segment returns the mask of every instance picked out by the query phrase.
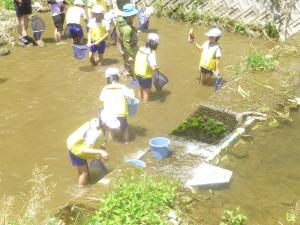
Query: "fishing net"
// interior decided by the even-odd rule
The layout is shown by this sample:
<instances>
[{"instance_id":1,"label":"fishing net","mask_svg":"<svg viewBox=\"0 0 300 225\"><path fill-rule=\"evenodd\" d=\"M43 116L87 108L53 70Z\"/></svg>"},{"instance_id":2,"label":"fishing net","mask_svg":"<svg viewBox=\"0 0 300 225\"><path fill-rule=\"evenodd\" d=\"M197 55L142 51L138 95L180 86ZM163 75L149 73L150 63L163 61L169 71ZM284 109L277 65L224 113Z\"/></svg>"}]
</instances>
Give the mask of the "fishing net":
<instances>
[{"instance_id":1,"label":"fishing net","mask_svg":"<svg viewBox=\"0 0 300 225\"><path fill-rule=\"evenodd\" d=\"M40 40L42 34L45 30L45 24L43 20L36 15L32 17L31 22L31 26L33 35L35 40Z\"/></svg>"},{"instance_id":2,"label":"fishing net","mask_svg":"<svg viewBox=\"0 0 300 225\"><path fill-rule=\"evenodd\" d=\"M153 84L157 90L161 90L168 82L168 78L163 74L159 71L157 71L154 73L153 80Z\"/></svg>"}]
</instances>

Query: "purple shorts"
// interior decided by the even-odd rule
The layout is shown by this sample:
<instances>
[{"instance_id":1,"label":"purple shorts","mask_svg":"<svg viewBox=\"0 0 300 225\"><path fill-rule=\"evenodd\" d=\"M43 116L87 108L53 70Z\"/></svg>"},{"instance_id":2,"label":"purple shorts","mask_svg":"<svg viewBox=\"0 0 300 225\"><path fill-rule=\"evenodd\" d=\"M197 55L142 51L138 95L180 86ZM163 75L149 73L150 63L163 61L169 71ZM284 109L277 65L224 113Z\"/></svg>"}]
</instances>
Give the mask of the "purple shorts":
<instances>
[{"instance_id":1,"label":"purple shorts","mask_svg":"<svg viewBox=\"0 0 300 225\"><path fill-rule=\"evenodd\" d=\"M145 89L148 89L152 87L152 78L144 78L137 76L137 79L139 83L139 86Z\"/></svg>"},{"instance_id":2,"label":"purple shorts","mask_svg":"<svg viewBox=\"0 0 300 225\"><path fill-rule=\"evenodd\" d=\"M127 128L128 126L127 118L125 117L117 117L117 118L120 122L120 129L123 130Z\"/></svg>"},{"instance_id":3,"label":"purple shorts","mask_svg":"<svg viewBox=\"0 0 300 225\"><path fill-rule=\"evenodd\" d=\"M70 151L69 152L69 157L73 166L83 166L87 165L87 160L83 159L80 158L75 155Z\"/></svg>"},{"instance_id":4,"label":"purple shorts","mask_svg":"<svg viewBox=\"0 0 300 225\"><path fill-rule=\"evenodd\" d=\"M83 31L81 25L77 24L70 23L72 24L68 24L66 30L66 34L67 38L71 38L80 40L81 39L82 39L84 35L83 36Z\"/></svg>"},{"instance_id":5,"label":"purple shorts","mask_svg":"<svg viewBox=\"0 0 300 225\"><path fill-rule=\"evenodd\" d=\"M101 41L99 45L91 45L90 50L92 53L95 53L97 50L98 54L104 54L106 46L106 45L105 41Z\"/></svg>"},{"instance_id":6,"label":"purple shorts","mask_svg":"<svg viewBox=\"0 0 300 225\"><path fill-rule=\"evenodd\" d=\"M200 72L204 74L212 76L213 75L213 71L211 70L205 69L207 68L200 67Z\"/></svg>"}]
</instances>

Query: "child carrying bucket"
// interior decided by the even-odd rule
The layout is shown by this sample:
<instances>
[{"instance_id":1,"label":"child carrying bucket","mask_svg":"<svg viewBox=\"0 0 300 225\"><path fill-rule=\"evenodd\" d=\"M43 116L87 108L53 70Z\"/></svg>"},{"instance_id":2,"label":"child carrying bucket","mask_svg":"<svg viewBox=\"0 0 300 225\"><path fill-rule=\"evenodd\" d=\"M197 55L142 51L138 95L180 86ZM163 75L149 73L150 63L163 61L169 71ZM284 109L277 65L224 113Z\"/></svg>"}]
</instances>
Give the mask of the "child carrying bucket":
<instances>
[{"instance_id":1,"label":"child carrying bucket","mask_svg":"<svg viewBox=\"0 0 300 225\"><path fill-rule=\"evenodd\" d=\"M84 41L84 35L82 27L80 23L81 17L85 20L86 25L87 23L87 18L84 9L84 4L83 0L74 0L74 6L69 7L67 11L66 18L67 24L66 33L68 38L73 38L73 44L80 44L82 45Z\"/></svg>"},{"instance_id":2,"label":"child carrying bucket","mask_svg":"<svg viewBox=\"0 0 300 225\"><path fill-rule=\"evenodd\" d=\"M201 45L195 42L196 47L201 51L202 51L199 64L200 76L200 80L203 85L210 84L212 84L212 76L214 75L218 77L219 75L219 65L221 54L221 48L218 42L221 36L221 31L217 28L213 28L206 33L208 37L208 41ZM194 34L192 30L191 30L189 34L189 40L190 42L194 42Z\"/></svg>"},{"instance_id":3,"label":"child carrying bucket","mask_svg":"<svg viewBox=\"0 0 300 225\"><path fill-rule=\"evenodd\" d=\"M108 37L110 28L109 24L104 20L104 10L102 6L100 5L96 5L92 10L93 17L87 25L89 29L88 36L88 44L86 45L90 46L90 61L93 65L97 65L99 62L102 66L103 62L103 55L105 51L106 45L105 39ZM99 61L95 60L95 53L98 52L99 57Z\"/></svg>"},{"instance_id":4,"label":"child carrying bucket","mask_svg":"<svg viewBox=\"0 0 300 225\"><path fill-rule=\"evenodd\" d=\"M136 55L135 61L134 68L135 75L138 80L140 88L140 97L144 102L148 102L150 93L151 92L152 82L152 78L155 71L158 71L159 67L157 65L155 51L157 48L159 44L159 36L155 33L149 33L148 38L148 40L145 47L141 47L138 51Z\"/></svg>"}]
</instances>

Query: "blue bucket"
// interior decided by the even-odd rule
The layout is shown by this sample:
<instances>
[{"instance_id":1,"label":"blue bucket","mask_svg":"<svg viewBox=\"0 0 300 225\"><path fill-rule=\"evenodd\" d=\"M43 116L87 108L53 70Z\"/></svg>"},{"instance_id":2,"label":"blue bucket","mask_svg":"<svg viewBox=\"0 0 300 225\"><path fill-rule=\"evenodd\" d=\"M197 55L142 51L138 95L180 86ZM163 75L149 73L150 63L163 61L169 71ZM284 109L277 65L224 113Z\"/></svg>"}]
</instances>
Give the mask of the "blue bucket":
<instances>
[{"instance_id":1,"label":"blue bucket","mask_svg":"<svg viewBox=\"0 0 300 225\"><path fill-rule=\"evenodd\" d=\"M138 105L139 103L139 99L135 99L137 98L133 99L129 99L127 100L128 106L128 115L130 116L134 116L137 112Z\"/></svg>"},{"instance_id":2,"label":"blue bucket","mask_svg":"<svg viewBox=\"0 0 300 225\"><path fill-rule=\"evenodd\" d=\"M85 58L88 47L85 45L73 45L73 51L75 58L79 59L80 60L84 59Z\"/></svg>"},{"instance_id":3,"label":"blue bucket","mask_svg":"<svg viewBox=\"0 0 300 225\"><path fill-rule=\"evenodd\" d=\"M146 167L146 165L144 161L136 159L131 159L126 161L128 162L126 163L130 163L136 166L144 168Z\"/></svg>"},{"instance_id":4,"label":"blue bucket","mask_svg":"<svg viewBox=\"0 0 300 225\"><path fill-rule=\"evenodd\" d=\"M170 143L170 141L168 138L162 137L156 137L151 139L150 139L149 143L151 147L152 151L152 156L155 158L159 159L163 159L167 157L171 154L171 151L169 147Z\"/></svg>"}]
</instances>

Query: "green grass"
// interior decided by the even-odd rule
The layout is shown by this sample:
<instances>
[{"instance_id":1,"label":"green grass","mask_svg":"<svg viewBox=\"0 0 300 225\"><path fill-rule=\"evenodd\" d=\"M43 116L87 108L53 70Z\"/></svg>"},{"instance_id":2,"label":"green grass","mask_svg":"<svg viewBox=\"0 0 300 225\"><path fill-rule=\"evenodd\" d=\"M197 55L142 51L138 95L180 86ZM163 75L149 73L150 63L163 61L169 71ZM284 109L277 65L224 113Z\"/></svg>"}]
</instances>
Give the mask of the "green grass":
<instances>
[{"instance_id":1,"label":"green grass","mask_svg":"<svg viewBox=\"0 0 300 225\"><path fill-rule=\"evenodd\" d=\"M128 177L119 178L114 186L113 191L108 194L105 199L102 200L100 204L100 208L84 222L84 225L112 225L119 224L126 225L149 224L162 225L167 224L167 220L166 216L168 212L175 204L175 193L177 186L174 182L161 178L159 180L155 180L145 174L137 175L130 174Z\"/></svg>"},{"instance_id":2,"label":"green grass","mask_svg":"<svg viewBox=\"0 0 300 225\"><path fill-rule=\"evenodd\" d=\"M259 70L270 71L274 70L277 64L276 58L275 60L274 57L270 56L266 56L266 55L260 52L258 52L254 51L256 52L251 52L248 56L246 60L247 68L251 70Z\"/></svg>"},{"instance_id":3,"label":"green grass","mask_svg":"<svg viewBox=\"0 0 300 225\"><path fill-rule=\"evenodd\" d=\"M13 10L15 9L14 5L14 1L12 0L0 0L0 7L2 7L9 10Z\"/></svg>"},{"instance_id":4,"label":"green grass","mask_svg":"<svg viewBox=\"0 0 300 225\"><path fill-rule=\"evenodd\" d=\"M233 210L224 210L224 216L222 218L222 223L221 221L220 225L243 225L247 221L247 217L244 214L240 209L240 207L237 207Z\"/></svg>"}]
</instances>

